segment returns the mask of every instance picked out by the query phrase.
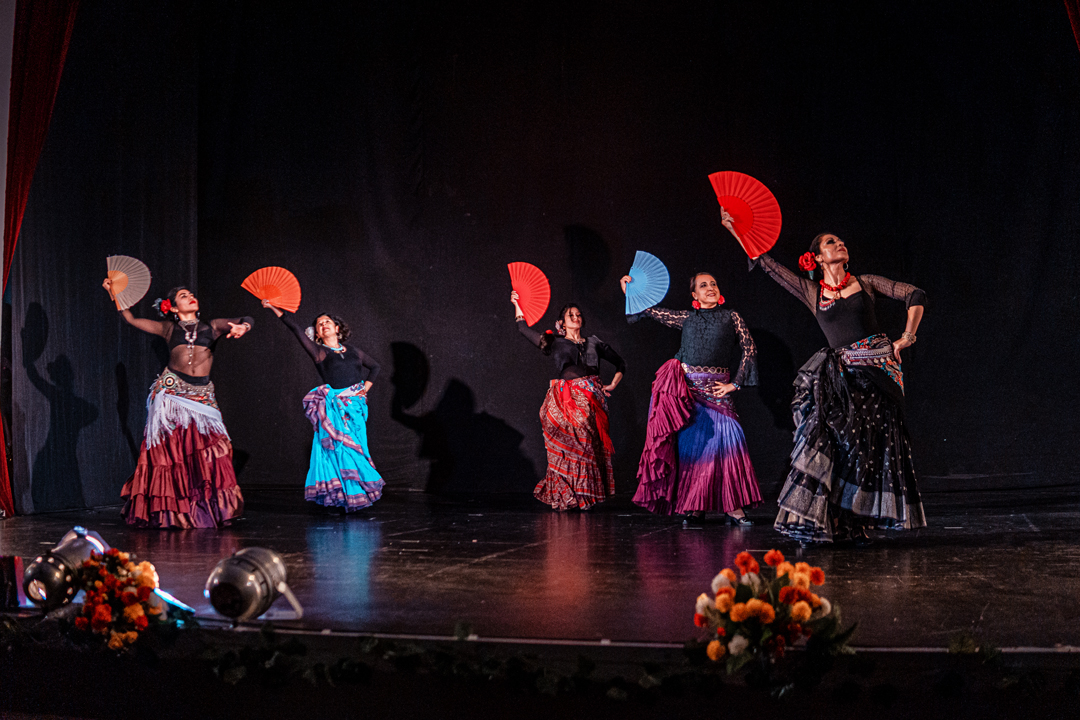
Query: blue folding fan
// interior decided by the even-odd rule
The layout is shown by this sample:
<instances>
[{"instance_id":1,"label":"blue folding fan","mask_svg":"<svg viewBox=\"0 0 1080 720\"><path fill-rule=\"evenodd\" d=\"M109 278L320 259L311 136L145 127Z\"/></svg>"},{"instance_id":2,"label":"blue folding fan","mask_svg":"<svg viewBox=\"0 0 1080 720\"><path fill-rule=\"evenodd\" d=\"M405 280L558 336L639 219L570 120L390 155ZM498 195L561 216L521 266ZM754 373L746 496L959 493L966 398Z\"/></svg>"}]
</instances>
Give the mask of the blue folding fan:
<instances>
[{"instance_id":1,"label":"blue folding fan","mask_svg":"<svg viewBox=\"0 0 1080 720\"><path fill-rule=\"evenodd\" d=\"M626 314L637 314L659 303L665 296L668 290L670 281L668 269L658 258L651 254L643 251L637 251L633 265L628 273L633 280L627 285L626 294Z\"/></svg>"}]
</instances>

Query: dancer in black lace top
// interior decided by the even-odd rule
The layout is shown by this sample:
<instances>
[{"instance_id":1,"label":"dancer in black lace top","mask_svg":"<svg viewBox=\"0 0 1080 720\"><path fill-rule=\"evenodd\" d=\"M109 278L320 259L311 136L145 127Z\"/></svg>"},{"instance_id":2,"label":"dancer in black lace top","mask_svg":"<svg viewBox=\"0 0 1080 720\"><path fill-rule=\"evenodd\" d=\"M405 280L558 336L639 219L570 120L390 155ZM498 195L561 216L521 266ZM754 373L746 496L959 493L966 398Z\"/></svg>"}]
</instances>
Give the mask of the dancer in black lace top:
<instances>
[{"instance_id":1,"label":"dancer in black lace top","mask_svg":"<svg viewBox=\"0 0 1080 720\"><path fill-rule=\"evenodd\" d=\"M305 332L283 311L265 300L261 304L275 313L298 340L314 363L324 384L312 389L304 398L305 413L315 429L310 462L305 485L305 499L329 507L341 507L348 513L368 507L381 498L384 482L372 462L367 440L366 425L369 413L367 395L379 373L380 365L361 350L345 343L351 333L348 326L339 316L322 313Z\"/></svg>"},{"instance_id":2,"label":"dancer in black lace top","mask_svg":"<svg viewBox=\"0 0 1080 720\"><path fill-rule=\"evenodd\" d=\"M609 434L606 399L622 379L626 365L615 350L595 336L581 337L584 319L577 305L568 304L561 310L556 324L559 334L537 332L528 328L515 291L510 299L515 308L518 331L554 360L555 370L540 413L548 460L547 473L534 490L534 497L558 510L575 508L586 509L614 494L613 447ZM604 385L600 379L599 364L601 358L616 367L616 371L610 384Z\"/></svg>"},{"instance_id":3,"label":"dancer in black lace top","mask_svg":"<svg viewBox=\"0 0 1080 720\"><path fill-rule=\"evenodd\" d=\"M639 484L633 501L655 513L698 517L708 512L725 512L736 525L752 525L743 508L761 503L760 492L731 396L742 387L757 384L756 346L740 314L724 307L714 276L702 272L691 277L691 294L696 308L692 310L649 309L629 319L633 323L641 314L682 331L680 351L657 371L652 391L646 441L638 471ZM623 292L632 280L628 275L622 279Z\"/></svg>"},{"instance_id":4,"label":"dancer in black lace top","mask_svg":"<svg viewBox=\"0 0 1080 720\"><path fill-rule=\"evenodd\" d=\"M832 233L823 233L815 238L799 265L818 280L798 276L766 254L757 259L766 272L812 311L830 346L814 355L799 371L792 407L797 428L790 472L778 500L780 511L773 527L803 542L830 542L836 539L854 539L860 546L870 542L867 529L911 529L925 526L925 518L912 461L909 436L904 421L904 384L899 352L914 343L926 300L925 293L916 287L873 275L852 276L846 269L850 257L844 242ZM875 299L879 293L906 303L908 324L896 342L882 334L876 318Z\"/></svg>"},{"instance_id":5,"label":"dancer in black lace top","mask_svg":"<svg viewBox=\"0 0 1080 720\"><path fill-rule=\"evenodd\" d=\"M232 446L217 405L214 385L209 378L215 346L223 338L240 338L250 330L254 321L249 317L200 321L198 300L188 288L178 286L159 302L158 311L166 320L139 319L126 309L120 314L129 325L166 339L170 352L169 363L153 384L147 404L147 425L135 472L122 488L125 522L142 527L170 528L215 527L227 525L242 514L243 501L232 463ZM111 293L111 281L107 279L102 284Z\"/></svg>"}]
</instances>

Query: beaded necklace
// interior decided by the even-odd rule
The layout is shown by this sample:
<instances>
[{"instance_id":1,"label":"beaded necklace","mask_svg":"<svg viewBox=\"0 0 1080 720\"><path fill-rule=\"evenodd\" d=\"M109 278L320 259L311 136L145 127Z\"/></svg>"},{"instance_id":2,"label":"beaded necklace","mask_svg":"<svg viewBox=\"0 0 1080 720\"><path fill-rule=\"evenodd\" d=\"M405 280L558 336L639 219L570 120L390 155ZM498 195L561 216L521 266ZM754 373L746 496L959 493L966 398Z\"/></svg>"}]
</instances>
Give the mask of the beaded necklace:
<instances>
[{"instance_id":1,"label":"beaded necklace","mask_svg":"<svg viewBox=\"0 0 1080 720\"><path fill-rule=\"evenodd\" d=\"M198 319L194 321L178 321L178 323L184 331L184 335L188 350L189 366L193 365L194 343L197 338L199 321Z\"/></svg>"},{"instance_id":2,"label":"beaded necklace","mask_svg":"<svg viewBox=\"0 0 1080 720\"><path fill-rule=\"evenodd\" d=\"M849 282L851 278L850 272L847 272L839 284L835 286L830 285L822 278L819 282L821 289L819 297L819 309L823 310L827 310L831 308L837 299L841 299L841 291ZM826 299L825 291L835 293L832 298Z\"/></svg>"}]
</instances>

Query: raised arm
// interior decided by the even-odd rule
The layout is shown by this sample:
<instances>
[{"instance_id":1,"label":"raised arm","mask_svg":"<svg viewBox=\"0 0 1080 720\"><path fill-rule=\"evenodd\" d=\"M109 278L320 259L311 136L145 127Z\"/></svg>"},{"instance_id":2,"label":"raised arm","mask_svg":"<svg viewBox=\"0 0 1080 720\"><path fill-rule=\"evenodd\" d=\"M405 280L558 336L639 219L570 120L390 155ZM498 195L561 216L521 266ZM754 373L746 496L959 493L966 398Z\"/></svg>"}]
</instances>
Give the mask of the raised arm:
<instances>
[{"instance_id":1,"label":"raised arm","mask_svg":"<svg viewBox=\"0 0 1080 720\"><path fill-rule=\"evenodd\" d=\"M817 285L807 278L801 277L772 258L767 252L755 259L754 264L760 264L767 274L798 299L812 311L816 313Z\"/></svg>"},{"instance_id":2,"label":"raised arm","mask_svg":"<svg viewBox=\"0 0 1080 720\"><path fill-rule=\"evenodd\" d=\"M128 310L126 309L120 312L121 316L127 323L140 330L147 333L157 335L167 339L171 332L173 325L171 321L160 321L136 317Z\"/></svg>"},{"instance_id":3,"label":"raised arm","mask_svg":"<svg viewBox=\"0 0 1080 720\"><path fill-rule=\"evenodd\" d=\"M689 316L690 310L673 310L657 307L651 307L636 315L631 315L627 316L629 322L633 323L642 317L648 317L669 327L681 329L686 320Z\"/></svg>"},{"instance_id":4,"label":"raised arm","mask_svg":"<svg viewBox=\"0 0 1080 720\"><path fill-rule=\"evenodd\" d=\"M544 334L529 327L524 319L517 320L517 327L520 333L524 336L533 344L539 348L543 347L542 343Z\"/></svg>"},{"instance_id":5,"label":"raised arm","mask_svg":"<svg viewBox=\"0 0 1080 720\"><path fill-rule=\"evenodd\" d=\"M732 311L731 318L740 343L741 355L739 368L734 379L734 383L742 387L758 385L758 373L756 359L756 346L744 321L738 313Z\"/></svg>"},{"instance_id":6,"label":"raised arm","mask_svg":"<svg viewBox=\"0 0 1080 720\"><path fill-rule=\"evenodd\" d=\"M280 311L272 307L279 316L284 324L297 339L315 363L320 363L326 358L326 350L307 337L306 333L298 326L290 315Z\"/></svg>"}]
</instances>

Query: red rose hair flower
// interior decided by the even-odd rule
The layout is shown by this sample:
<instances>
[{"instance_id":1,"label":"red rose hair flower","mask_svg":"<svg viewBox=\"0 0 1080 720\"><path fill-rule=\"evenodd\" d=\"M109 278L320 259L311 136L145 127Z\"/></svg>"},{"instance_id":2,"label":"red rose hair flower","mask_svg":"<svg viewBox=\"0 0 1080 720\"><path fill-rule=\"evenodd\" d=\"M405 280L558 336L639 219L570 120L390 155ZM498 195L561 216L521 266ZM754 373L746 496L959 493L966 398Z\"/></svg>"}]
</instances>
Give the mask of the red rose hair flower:
<instances>
[{"instance_id":1,"label":"red rose hair flower","mask_svg":"<svg viewBox=\"0 0 1080 720\"><path fill-rule=\"evenodd\" d=\"M799 258L799 266L803 271L810 272L817 268L816 258L814 254L810 252L806 252Z\"/></svg>"},{"instance_id":2,"label":"red rose hair flower","mask_svg":"<svg viewBox=\"0 0 1080 720\"><path fill-rule=\"evenodd\" d=\"M164 299L161 304L160 308L162 313L166 314L171 311L172 308L170 299Z\"/></svg>"}]
</instances>

